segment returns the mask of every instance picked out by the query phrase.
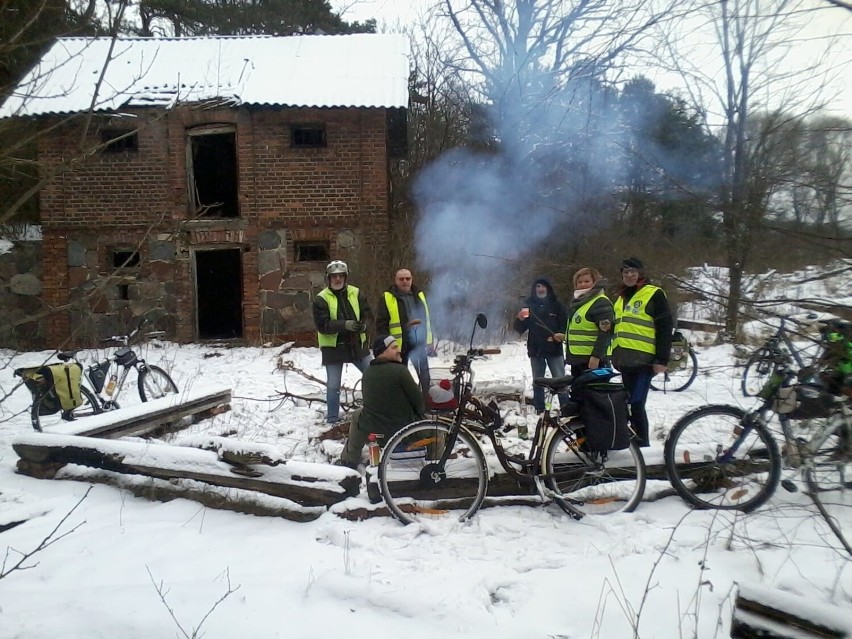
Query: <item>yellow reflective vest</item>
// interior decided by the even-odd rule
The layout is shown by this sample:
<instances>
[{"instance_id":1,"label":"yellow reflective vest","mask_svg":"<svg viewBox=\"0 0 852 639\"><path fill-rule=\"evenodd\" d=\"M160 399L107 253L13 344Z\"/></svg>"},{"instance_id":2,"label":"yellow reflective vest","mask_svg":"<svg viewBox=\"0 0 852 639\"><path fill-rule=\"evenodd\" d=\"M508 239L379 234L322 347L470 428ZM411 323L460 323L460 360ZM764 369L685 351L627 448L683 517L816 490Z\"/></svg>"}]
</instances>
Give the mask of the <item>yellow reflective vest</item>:
<instances>
[{"instance_id":1,"label":"yellow reflective vest","mask_svg":"<svg viewBox=\"0 0 852 639\"><path fill-rule=\"evenodd\" d=\"M399 348L402 349L403 331L399 309L399 301L395 295L389 291L384 292L384 300L389 313L389 329L390 335L396 338ZM433 340L429 310L424 292L420 291L416 296L422 301L426 316L426 344L432 344Z\"/></svg>"},{"instance_id":2,"label":"yellow reflective vest","mask_svg":"<svg viewBox=\"0 0 852 639\"><path fill-rule=\"evenodd\" d=\"M566 328L567 340L567 351L569 355L578 356L591 356L599 334L598 326L587 318L586 314L597 300L601 298L607 299L602 290L577 309L570 319Z\"/></svg>"},{"instance_id":3,"label":"yellow reflective vest","mask_svg":"<svg viewBox=\"0 0 852 639\"><path fill-rule=\"evenodd\" d=\"M338 315L338 298L327 286L317 295L327 302L329 310L329 315L331 320L336 320ZM359 290L356 286L347 285L347 298L355 314L355 317L359 322L361 318L361 312L358 299L359 295ZM338 333L323 333L317 332L319 348L328 347L334 348L337 345ZM366 333L360 333L360 340L362 347L366 341Z\"/></svg>"},{"instance_id":4,"label":"yellow reflective vest","mask_svg":"<svg viewBox=\"0 0 852 639\"><path fill-rule=\"evenodd\" d=\"M636 291L625 307L624 298L620 295L614 304L615 318L615 327L613 343L613 350L620 348L639 352L651 356L647 358L649 362L656 353L656 337L653 317L647 313L647 304L659 288L652 285L645 285Z\"/></svg>"}]
</instances>

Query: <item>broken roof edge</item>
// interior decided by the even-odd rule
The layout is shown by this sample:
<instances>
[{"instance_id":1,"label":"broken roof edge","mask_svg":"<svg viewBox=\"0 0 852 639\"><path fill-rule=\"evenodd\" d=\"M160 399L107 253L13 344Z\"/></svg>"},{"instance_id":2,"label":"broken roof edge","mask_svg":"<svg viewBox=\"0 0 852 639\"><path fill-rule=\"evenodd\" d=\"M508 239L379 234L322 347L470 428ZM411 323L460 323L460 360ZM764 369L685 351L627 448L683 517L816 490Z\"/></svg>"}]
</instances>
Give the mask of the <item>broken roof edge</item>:
<instances>
[{"instance_id":1,"label":"broken roof edge","mask_svg":"<svg viewBox=\"0 0 852 639\"><path fill-rule=\"evenodd\" d=\"M204 99L215 99L217 91L228 86L227 96L245 104L314 108L408 108L408 85L410 42L405 34L368 34L300 35L289 36L254 35L250 36L205 36L146 38L136 36L104 37L59 37L25 75L0 106L0 118L67 114L118 109L122 103L150 100L149 93L162 94L155 100L162 109L164 94L179 91L178 87L192 86L205 93ZM92 110L92 91L111 87L114 91ZM146 74L153 78L153 85L140 86L140 81ZM114 41L124 45L112 59ZM255 45L230 44L226 49L224 42L244 42ZM214 43L214 54L203 43ZM216 77L214 82L204 82L212 74Z\"/></svg>"}]
</instances>

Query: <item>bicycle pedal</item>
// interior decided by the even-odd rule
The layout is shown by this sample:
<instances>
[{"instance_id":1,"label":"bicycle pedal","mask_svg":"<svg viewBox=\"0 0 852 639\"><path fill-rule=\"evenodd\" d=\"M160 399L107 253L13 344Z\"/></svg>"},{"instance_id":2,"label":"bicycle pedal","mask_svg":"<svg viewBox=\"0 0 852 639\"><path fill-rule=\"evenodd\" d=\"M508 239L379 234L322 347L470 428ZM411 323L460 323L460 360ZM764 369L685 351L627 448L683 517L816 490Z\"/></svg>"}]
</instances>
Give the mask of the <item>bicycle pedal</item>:
<instances>
[{"instance_id":1,"label":"bicycle pedal","mask_svg":"<svg viewBox=\"0 0 852 639\"><path fill-rule=\"evenodd\" d=\"M793 481L789 479L781 480L781 486L790 493L794 493L798 492L798 487Z\"/></svg>"}]
</instances>

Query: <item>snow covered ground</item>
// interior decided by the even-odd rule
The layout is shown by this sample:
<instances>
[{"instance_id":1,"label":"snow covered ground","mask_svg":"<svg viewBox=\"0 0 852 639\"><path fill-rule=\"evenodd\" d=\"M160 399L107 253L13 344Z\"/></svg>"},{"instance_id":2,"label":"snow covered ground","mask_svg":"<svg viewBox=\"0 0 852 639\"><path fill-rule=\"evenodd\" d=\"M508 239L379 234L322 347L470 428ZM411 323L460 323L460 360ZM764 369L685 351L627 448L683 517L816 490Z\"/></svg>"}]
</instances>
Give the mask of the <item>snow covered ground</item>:
<instances>
[{"instance_id":1,"label":"snow covered ground","mask_svg":"<svg viewBox=\"0 0 852 639\"><path fill-rule=\"evenodd\" d=\"M646 500L634 513L572 521L555 506L483 508L470 522L404 526L385 516L354 523L329 512L308 524L207 509L192 501L150 502L108 485L34 479L14 473L17 457L9 444L15 437L32 432L28 412L30 394L21 387L0 404L0 524L28 520L0 534L7 567L42 541L90 489L88 495L58 529L65 536L31 558L30 569L15 571L0 581L0 638L142 638L202 635L208 637L507 637L616 638L727 637L737 583L781 589L812 605L833 605L841 619L852 619L852 564L804 494L778 491L769 504L754 514L693 512L676 496L650 501L668 484L649 481ZM343 444L313 439L322 430L323 404L261 402L283 389L301 395L321 393L320 387L294 372L282 372L278 359L323 378L318 349L224 348L166 343L148 344L145 357L169 370L181 389L209 383L233 388L233 410L170 437L170 443L204 434L274 445L286 458L323 463L336 457ZM710 402L753 406L740 393L733 348L707 345L710 336L695 335L701 373L692 387L683 394L652 392L648 404L655 442L646 452L647 463L661 462L663 439L674 421L689 409ZM503 353L473 364L480 388L529 386L530 372L523 341L502 344ZM51 353L0 353L0 387L4 396L14 385L12 368L43 362ZM852 495L833 508L847 534L852 530ZM511 424L525 418L511 402L505 405ZM343 383L354 384L360 374L348 366ZM138 401L133 387L122 398L128 406ZM347 505L369 507L364 493ZM444 353L434 366L449 365L451 353Z\"/></svg>"}]
</instances>

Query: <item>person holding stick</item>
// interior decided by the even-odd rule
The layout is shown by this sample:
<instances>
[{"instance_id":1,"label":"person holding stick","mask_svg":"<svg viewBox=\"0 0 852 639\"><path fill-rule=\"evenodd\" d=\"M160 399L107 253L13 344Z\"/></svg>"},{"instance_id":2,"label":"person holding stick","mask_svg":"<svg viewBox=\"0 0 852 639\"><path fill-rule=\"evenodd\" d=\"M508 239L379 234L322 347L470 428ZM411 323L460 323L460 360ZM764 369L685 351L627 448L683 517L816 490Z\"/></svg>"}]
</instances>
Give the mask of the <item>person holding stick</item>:
<instances>
[{"instance_id":1,"label":"person holding stick","mask_svg":"<svg viewBox=\"0 0 852 639\"><path fill-rule=\"evenodd\" d=\"M553 378L564 376L565 372L562 340L564 336L564 330L568 320L566 308L557 298L552 285L548 279L541 277L534 281L530 295L518 313L513 323L514 330L520 334L527 332L527 349L531 364L533 378L544 377L547 368ZM537 414L545 411L544 396L544 389L533 385L533 404ZM560 404L565 400L560 394Z\"/></svg>"}]
</instances>

